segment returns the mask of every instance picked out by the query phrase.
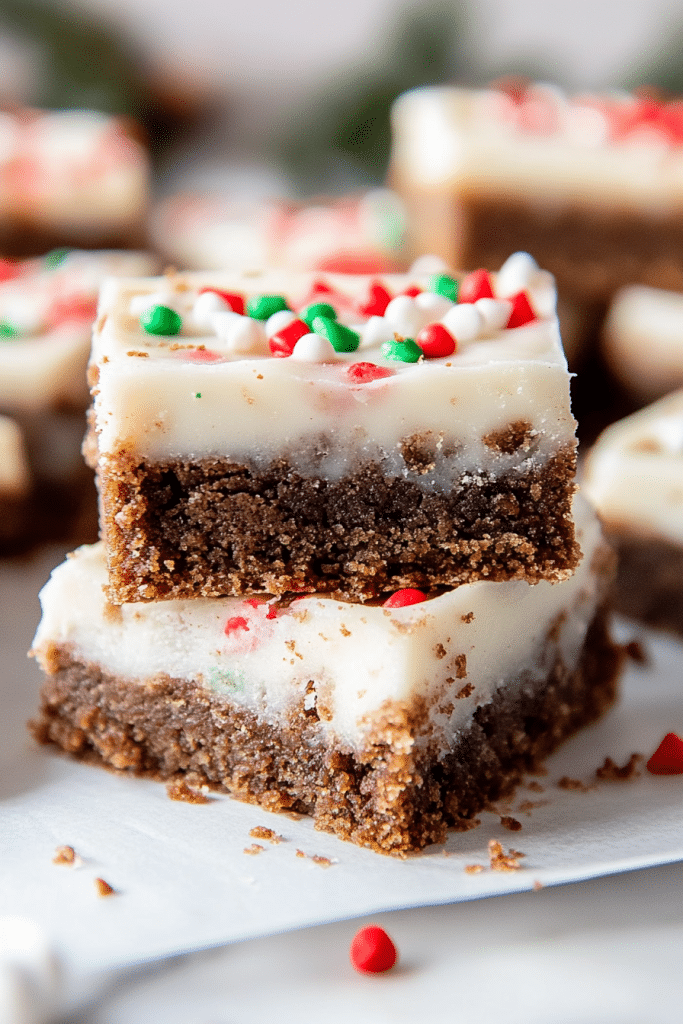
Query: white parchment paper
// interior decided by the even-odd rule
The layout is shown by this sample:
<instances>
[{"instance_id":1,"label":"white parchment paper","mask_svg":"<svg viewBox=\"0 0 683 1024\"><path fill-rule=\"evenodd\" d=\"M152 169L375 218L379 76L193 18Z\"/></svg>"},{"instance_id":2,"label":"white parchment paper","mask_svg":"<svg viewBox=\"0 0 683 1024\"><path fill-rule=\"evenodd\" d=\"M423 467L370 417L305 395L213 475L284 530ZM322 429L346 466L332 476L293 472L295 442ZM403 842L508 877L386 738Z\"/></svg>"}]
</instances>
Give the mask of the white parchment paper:
<instances>
[{"instance_id":1,"label":"white parchment paper","mask_svg":"<svg viewBox=\"0 0 683 1024\"><path fill-rule=\"evenodd\" d=\"M170 801L162 784L112 774L34 745L23 726L36 704L40 673L24 656L38 617L37 590L62 554L54 550L29 563L11 564L0 569L0 624L2 643L0 742L0 913L27 916L42 926L74 976L84 978L162 956L299 927L391 909L464 900L578 880L683 858L683 776L667 778L645 774L626 782L599 782L594 772L608 754L621 765L633 751L649 755L667 730L683 733L683 646L671 639L646 634L649 666L628 665L618 706L599 723L581 732L547 762L547 775L536 777L498 810L519 820L521 831L506 831L495 813L482 814L480 827L466 833L453 833L446 844L404 860L383 857L315 831L308 820L278 816L219 795L203 806ZM503 875L488 868L487 843L492 837L525 854L521 870ZM56 846L71 844L84 862L78 869L52 863ZM284 837L279 846L251 838L249 830L263 824ZM104 878L117 892L106 899L96 894L95 877ZM586 790L566 790L556 784L565 775L586 783ZM255 840L265 848L257 857L243 853ZM485 867L478 875L465 872L465 866L477 863ZM331 860L328 868L313 860L313 855Z\"/></svg>"}]
</instances>

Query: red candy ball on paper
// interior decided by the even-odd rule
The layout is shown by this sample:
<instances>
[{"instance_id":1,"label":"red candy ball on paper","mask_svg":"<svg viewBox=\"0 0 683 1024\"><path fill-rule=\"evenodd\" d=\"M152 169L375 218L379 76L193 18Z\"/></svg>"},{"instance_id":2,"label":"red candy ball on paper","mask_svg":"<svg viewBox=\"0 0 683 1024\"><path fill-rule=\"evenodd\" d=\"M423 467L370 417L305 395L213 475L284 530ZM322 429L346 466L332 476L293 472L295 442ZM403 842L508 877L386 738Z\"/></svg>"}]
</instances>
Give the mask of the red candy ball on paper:
<instances>
[{"instance_id":1,"label":"red candy ball on paper","mask_svg":"<svg viewBox=\"0 0 683 1024\"><path fill-rule=\"evenodd\" d=\"M671 731L663 739L654 753L646 763L646 768L651 774L660 775L674 775L683 774L683 740Z\"/></svg>"},{"instance_id":2,"label":"red candy ball on paper","mask_svg":"<svg viewBox=\"0 0 683 1024\"><path fill-rule=\"evenodd\" d=\"M371 974L385 972L394 967L397 961L397 951L395 945L385 931L377 926L369 926L362 929L357 933L352 941L350 949L350 958L353 966L358 972Z\"/></svg>"},{"instance_id":3,"label":"red candy ball on paper","mask_svg":"<svg viewBox=\"0 0 683 1024\"><path fill-rule=\"evenodd\" d=\"M411 588L406 588L397 591L393 594L384 602L383 607L390 608L397 608L409 606L426 600L427 595L419 589Z\"/></svg>"},{"instance_id":4,"label":"red candy ball on paper","mask_svg":"<svg viewBox=\"0 0 683 1024\"><path fill-rule=\"evenodd\" d=\"M420 330L416 337L416 342L423 352L426 358L446 357L455 353L457 346L456 340L450 332L440 323L434 323L426 326Z\"/></svg>"},{"instance_id":5,"label":"red candy ball on paper","mask_svg":"<svg viewBox=\"0 0 683 1024\"><path fill-rule=\"evenodd\" d=\"M461 303L473 303L482 298L494 298L490 275L485 269L479 269L465 276L461 283L458 294L458 301Z\"/></svg>"}]
</instances>

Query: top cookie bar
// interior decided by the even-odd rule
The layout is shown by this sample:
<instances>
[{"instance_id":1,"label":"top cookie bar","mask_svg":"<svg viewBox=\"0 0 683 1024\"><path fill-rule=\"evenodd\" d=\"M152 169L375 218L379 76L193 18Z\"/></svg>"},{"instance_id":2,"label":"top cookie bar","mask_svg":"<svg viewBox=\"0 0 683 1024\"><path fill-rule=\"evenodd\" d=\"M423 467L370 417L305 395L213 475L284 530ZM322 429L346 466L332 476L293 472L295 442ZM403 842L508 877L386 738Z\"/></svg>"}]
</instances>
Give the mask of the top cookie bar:
<instances>
[{"instance_id":1,"label":"top cookie bar","mask_svg":"<svg viewBox=\"0 0 683 1024\"><path fill-rule=\"evenodd\" d=\"M161 279L110 281L102 291L90 370L94 398L89 453L99 475L102 532L107 550L110 600L114 603L179 597L318 592L363 602L407 586L433 590L479 579L559 580L570 576L578 560L571 510L575 470L575 424L569 408L569 378L556 324L554 283L526 254L515 254L495 276L480 270L461 281L443 270L374 278L267 271L255 273L170 274Z\"/></svg>"}]
</instances>

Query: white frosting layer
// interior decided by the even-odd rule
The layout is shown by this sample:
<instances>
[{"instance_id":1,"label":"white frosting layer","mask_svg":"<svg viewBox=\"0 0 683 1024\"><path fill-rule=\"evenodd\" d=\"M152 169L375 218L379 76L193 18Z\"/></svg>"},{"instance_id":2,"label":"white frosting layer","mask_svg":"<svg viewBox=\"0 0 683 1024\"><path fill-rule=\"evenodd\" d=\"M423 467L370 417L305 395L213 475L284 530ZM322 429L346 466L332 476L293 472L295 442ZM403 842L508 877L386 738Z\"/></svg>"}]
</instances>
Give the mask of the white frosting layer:
<instances>
[{"instance_id":1,"label":"white frosting layer","mask_svg":"<svg viewBox=\"0 0 683 1024\"><path fill-rule=\"evenodd\" d=\"M92 325L100 286L107 277L152 272L159 268L156 258L141 252L107 251L93 252L73 250L54 268L41 259L23 261L16 266L17 276L0 282L0 323L16 332L14 337L0 337L0 408L10 411L36 412L61 403L84 405L87 399L85 373L91 342Z\"/></svg>"},{"instance_id":2,"label":"white frosting layer","mask_svg":"<svg viewBox=\"0 0 683 1024\"><path fill-rule=\"evenodd\" d=\"M30 473L24 441L20 427L15 421L8 417L0 415L0 495L19 496L25 493L28 489L30 481Z\"/></svg>"},{"instance_id":3,"label":"white frosting layer","mask_svg":"<svg viewBox=\"0 0 683 1024\"><path fill-rule=\"evenodd\" d=\"M603 348L612 372L642 402L647 402L683 385L683 295L644 286L630 286L617 293L608 312L603 333Z\"/></svg>"},{"instance_id":4,"label":"white frosting layer","mask_svg":"<svg viewBox=\"0 0 683 1024\"><path fill-rule=\"evenodd\" d=\"M492 195L501 198L522 197L539 206L560 206L566 203L637 210L647 215L664 216L683 211L683 148L644 116L639 124L634 96L569 99L558 90L539 86L525 109L510 109L510 97L494 90L475 91L448 87L424 87L404 94L396 101L392 113L393 135L392 167L394 181L430 190L453 189L463 194ZM615 134L612 123L633 107L633 127L626 134Z\"/></svg>"},{"instance_id":5,"label":"white frosting layer","mask_svg":"<svg viewBox=\"0 0 683 1024\"><path fill-rule=\"evenodd\" d=\"M603 544L596 516L584 501L575 499L577 535L584 556L574 575L562 583L482 582L466 585L429 600L400 609L346 603L308 596L285 606L232 599L200 599L108 607L103 596L106 574L103 545L81 548L56 570L40 595L44 614L34 641L34 652L48 671L51 645L69 645L74 657L133 683L141 683L159 674L198 682L274 724L284 723L291 706L305 697L309 708L320 702L322 726L334 741L362 748L368 718L387 701L409 702L422 695L429 702L431 721L442 729L446 742L467 724L477 706L487 703L498 688L527 670L533 678L543 679L550 667L546 640L551 626L559 624L559 649L567 666L573 667L604 587L604 558L596 557ZM474 688L467 696L456 696L468 683Z\"/></svg>"},{"instance_id":6,"label":"white frosting layer","mask_svg":"<svg viewBox=\"0 0 683 1024\"><path fill-rule=\"evenodd\" d=\"M603 432L589 454L584 471L583 490L595 505L608 528L660 539L676 544L683 544L683 390L671 394L650 406L612 425Z\"/></svg>"},{"instance_id":7,"label":"white frosting layer","mask_svg":"<svg viewBox=\"0 0 683 1024\"><path fill-rule=\"evenodd\" d=\"M522 327L505 330L478 314L479 332L474 338L464 332L455 355L411 363L391 361L382 354L381 345L396 332L404 336L444 312L430 295L394 297L385 316L362 320L351 307L366 296L371 278L327 274L323 280L346 299L340 307L340 320L353 325L363 337L356 352L340 353L307 340L298 358L267 356L266 329L229 311L212 314L217 335L196 324L192 314L198 288L210 286L241 295L283 294L296 311L311 288L312 276L273 270L259 274L183 275L176 278L112 282L103 290L92 356L100 374L93 396L100 457L115 456L123 449L142 459L229 457L259 466L285 454L300 473L338 478L362 461L381 459L387 475L406 473L399 442L414 435L425 435L435 454L438 468L419 477L424 488L435 486L435 473L451 479L469 467L501 473L520 462L519 455L501 455L481 439L518 421L530 423L534 436L525 457L542 461L574 438L574 422L569 411L569 380L554 313L555 294L551 279L537 268L527 279L528 294L540 318ZM175 337L147 335L138 324L144 292L178 311L184 319L181 333ZM347 373L348 365L367 361L392 373L368 383L356 383ZM413 284L428 289L430 274L381 277L392 296ZM469 306L448 304L442 321ZM246 329L234 333L239 319Z\"/></svg>"}]
</instances>

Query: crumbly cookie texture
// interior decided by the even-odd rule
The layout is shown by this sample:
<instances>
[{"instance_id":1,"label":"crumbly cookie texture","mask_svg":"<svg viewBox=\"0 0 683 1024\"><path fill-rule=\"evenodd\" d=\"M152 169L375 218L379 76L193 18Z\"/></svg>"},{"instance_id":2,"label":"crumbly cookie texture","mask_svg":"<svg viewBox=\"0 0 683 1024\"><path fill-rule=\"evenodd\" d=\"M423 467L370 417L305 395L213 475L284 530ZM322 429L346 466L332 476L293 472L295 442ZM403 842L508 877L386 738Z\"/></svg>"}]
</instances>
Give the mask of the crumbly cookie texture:
<instances>
[{"instance_id":1,"label":"crumbly cookie texture","mask_svg":"<svg viewBox=\"0 0 683 1024\"><path fill-rule=\"evenodd\" d=\"M447 828L469 818L514 785L520 774L579 726L600 714L613 699L620 656L607 636L602 609L613 563L594 515L577 498L577 526L584 555L574 575L562 583L477 582L429 598L413 590L396 594L387 605L360 605L307 595L293 600L224 598L111 605L102 592L106 572L101 545L80 549L56 571L42 593L43 617L32 648L47 676L35 735L80 757L100 760L118 769L216 786L273 810L293 810L312 814L318 827L382 852L402 854L443 839Z\"/></svg>"},{"instance_id":2,"label":"crumbly cookie texture","mask_svg":"<svg viewBox=\"0 0 683 1024\"><path fill-rule=\"evenodd\" d=\"M90 370L93 399L89 453L99 477L102 533L107 548L110 599L117 602L237 594L258 590L275 594L308 590L368 601L403 586L449 586L479 578L564 579L579 559L571 515L575 465L575 425L569 409L569 379L557 327L553 281L525 254L516 254L497 276L480 271L461 280L444 270L378 278L277 272L211 275L171 274L159 279L111 283L103 290Z\"/></svg>"}]
</instances>

